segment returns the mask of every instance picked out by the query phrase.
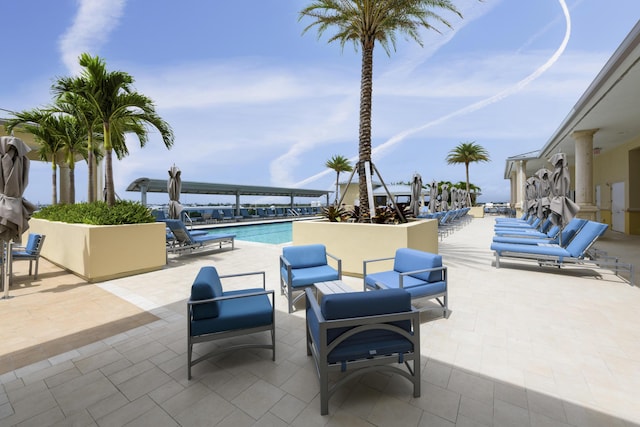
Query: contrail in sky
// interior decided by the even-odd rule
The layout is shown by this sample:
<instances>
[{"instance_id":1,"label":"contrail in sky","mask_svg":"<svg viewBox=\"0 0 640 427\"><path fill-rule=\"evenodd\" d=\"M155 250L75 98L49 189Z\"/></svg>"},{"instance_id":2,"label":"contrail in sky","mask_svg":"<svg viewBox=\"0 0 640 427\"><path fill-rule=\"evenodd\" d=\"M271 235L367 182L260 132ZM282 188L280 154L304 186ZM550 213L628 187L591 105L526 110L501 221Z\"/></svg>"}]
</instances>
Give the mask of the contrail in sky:
<instances>
[{"instance_id":1,"label":"contrail in sky","mask_svg":"<svg viewBox=\"0 0 640 427\"><path fill-rule=\"evenodd\" d=\"M434 120L420 126L405 130L393 136L383 143L372 149L372 155L377 154L379 159L384 152L405 139L409 136L446 121L452 118L473 112L495 103L522 90L525 87L549 69L560 57L566 48L571 34L571 19L567 5L565 0L558 0L563 12L566 24L566 28L565 35L561 44L550 58L542 65L529 75L512 86L503 90L488 98L484 99ZM294 185L296 187L305 185L333 172L328 169L303 180ZM355 157L350 159L352 162L356 162L359 158Z\"/></svg>"}]
</instances>

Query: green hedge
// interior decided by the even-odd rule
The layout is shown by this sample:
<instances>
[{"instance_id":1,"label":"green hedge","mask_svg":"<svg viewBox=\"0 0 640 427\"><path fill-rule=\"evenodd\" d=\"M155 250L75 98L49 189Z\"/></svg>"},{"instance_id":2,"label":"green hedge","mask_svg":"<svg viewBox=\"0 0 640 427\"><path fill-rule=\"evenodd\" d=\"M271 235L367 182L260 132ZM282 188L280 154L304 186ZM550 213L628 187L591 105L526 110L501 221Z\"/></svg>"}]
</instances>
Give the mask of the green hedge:
<instances>
[{"instance_id":1,"label":"green hedge","mask_svg":"<svg viewBox=\"0 0 640 427\"><path fill-rule=\"evenodd\" d=\"M115 225L128 224L151 223L156 221L148 208L137 202L127 201L118 201L113 207L109 207L106 203L101 202L53 205L45 207L34 213L32 217L36 218L69 223L79 223L97 225Z\"/></svg>"}]
</instances>

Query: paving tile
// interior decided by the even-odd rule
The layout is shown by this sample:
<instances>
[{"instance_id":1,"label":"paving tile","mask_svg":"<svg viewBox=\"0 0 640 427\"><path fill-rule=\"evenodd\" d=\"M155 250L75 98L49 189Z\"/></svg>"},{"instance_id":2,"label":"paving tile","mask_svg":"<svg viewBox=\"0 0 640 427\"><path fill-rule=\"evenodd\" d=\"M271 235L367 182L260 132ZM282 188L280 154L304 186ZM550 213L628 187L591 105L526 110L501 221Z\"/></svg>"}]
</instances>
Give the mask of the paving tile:
<instances>
[{"instance_id":1,"label":"paving tile","mask_svg":"<svg viewBox=\"0 0 640 427\"><path fill-rule=\"evenodd\" d=\"M131 401L135 400L142 396L147 394L166 383L172 381L171 377L158 368L154 367L146 371L117 385L118 389Z\"/></svg>"},{"instance_id":2,"label":"paving tile","mask_svg":"<svg viewBox=\"0 0 640 427\"><path fill-rule=\"evenodd\" d=\"M185 409L174 417L181 425L188 426L208 426L215 425L231 414L236 409L233 405L215 393L211 392L201 399Z\"/></svg>"},{"instance_id":3,"label":"paving tile","mask_svg":"<svg viewBox=\"0 0 640 427\"><path fill-rule=\"evenodd\" d=\"M409 426L417 426L422 415L422 410L407 403L394 398L386 398L382 399L378 399L373 407L371 412L367 418L367 420L376 425L381 427Z\"/></svg>"},{"instance_id":4,"label":"paving tile","mask_svg":"<svg viewBox=\"0 0 640 427\"><path fill-rule=\"evenodd\" d=\"M151 410L156 406L154 402L146 396L140 398L123 406L112 412L102 417L97 419L97 422L100 427L115 427L127 425L130 422L135 420L142 415L145 414Z\"/></svg>"},{"instance_id":5,"label":"paving tile","mask_svg":"<svg viewBox=\"0 0 640 427\"><path fill-rule=\"evenodd\" d=\"M270 412L277 416L288 424L292 422L304 409L307 405L306 403L289 394L285 394L276 404L271 407Z\"/></svg>"},{"instance_id":6,"label":"paving tile","mask_svg":"<svg viewBox=\"0 0 640 427\"><path fill-rule=\"evenodd\" d=\"M461 397L460 393L422 381L421 388L421 397L412 399L411 403L427 412L452 422L456 422L457 417L459 410L460 401Z\"/></svg>"},{"instance_id":7,"label":"paving tile","mask_svg":"<svg viewBox=\"0 0 640 427\"><path fill-rule=\"evenodd\" d=\"M282 390L260 379L254 383L248 388L230 401L236 406L254 418L259 419L275 405L285 394Z\"/></svg>"}]
</instances>

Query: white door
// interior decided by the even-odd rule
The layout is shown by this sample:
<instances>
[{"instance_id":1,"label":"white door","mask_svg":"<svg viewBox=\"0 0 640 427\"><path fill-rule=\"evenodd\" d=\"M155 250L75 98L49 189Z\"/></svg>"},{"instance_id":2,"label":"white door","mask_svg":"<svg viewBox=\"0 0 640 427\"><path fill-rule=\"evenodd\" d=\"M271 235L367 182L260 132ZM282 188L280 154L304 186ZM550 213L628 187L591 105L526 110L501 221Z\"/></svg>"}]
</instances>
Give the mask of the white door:
<instances>
[{"instance_id":1,"label":"white door","mask_svg":"<svg viewBox=\"0 0 640 427\"><path fill-rule=\"evenodd\" d=\"M625 232L625 195L624 182L617 182L612 184L612 203L611 207L612 211L612 228L614 231Z\"/></svg>"}]
</instances>

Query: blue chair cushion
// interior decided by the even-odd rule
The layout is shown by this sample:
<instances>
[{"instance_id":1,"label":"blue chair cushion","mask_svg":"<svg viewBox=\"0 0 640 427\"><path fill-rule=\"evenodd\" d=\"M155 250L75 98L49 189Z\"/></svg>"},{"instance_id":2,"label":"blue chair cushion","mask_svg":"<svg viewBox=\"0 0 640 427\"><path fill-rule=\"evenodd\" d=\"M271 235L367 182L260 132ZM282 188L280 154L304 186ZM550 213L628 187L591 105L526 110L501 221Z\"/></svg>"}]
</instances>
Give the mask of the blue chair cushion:
<instances>
[{"instance_id":1,"label":"blue chair cushion","mask_svg":"<svg viewBox=\"0 0 640 427\"><path fill-rule=\"evenodd\" d=\"M412 298L418 298L426 296L435 295L446 292L446 281L426 282L411 276L404 276L403 283L403 289L410 293ZM381 283L388 289L395 289L399 288L399 273L392 271L387 271L383 272L375 273L369 275L365 278L365 282L368 286L373 288L377 282Z\"/></svg>"},{"instance_id":2,"label":"blue chair cushion","mask_svg":"<svg viewBox=\"0 0 640 427\"><path fill-rule=\"evenodd\" d=\"M219 297L223 295L222 285L220 281L216 268L211 266L206 266L201 268L192 285L191 290L191 300L196 301L205 300ZM195 320L214 318L219 317L219 301L192 306L193 318Z\"/></svg>"},{"instance_id":3,"label":"blue chair cushion","mask_svg":"<svg viewBox=\"0 0 640 427\"><path fill-rule=\"evenodd\" d=\"M292 287L301 287L308 286L315 283L324 281L337 280L339 279L337 270L328 265L317 266L297 269L292 269ZM288 280L288 276L286 268L282 268L281 272L282 276L285 280Z\"/></svg>"},{"instance_id":4,"label":"blue chair cushion","mask_svg":"<svg viewBox=\"0 0 640 427\"><path fill-rule=\"evenodd\" d=\"M227 331L270 325L273 321L273 309L268 295L257 295L249 297L225 300L219 302L219 312L217 317L191 321L191 335L194 336ZM263 288L255 288L223 292L223 296L232 296L255 292L264 292Z\"/></svg>"},{"instance_id":5,"label":"blue chair cushion","mask_svg":"<svg viewBox=\"0 0 640 427\"><path fill-rule=\"evenodd\" d=\"M291 246L283 248L283 256L293 268L303 268L327 265L326 247L321 244L312 244L314 245Z\"/></svg>"},{"instance_id":6,"label":"blue chair cushion","mask_svg":"<svg viewBox=\"0 0 640 427\"><path fill-rule=\"evenodd\" d=\"M401 248L396 251L394 263L394 270L401 273L418 270L430 268L442 267L442 259L441 255L420 251L408 248ZM411 276L427 282L434 282L442 279L442 271L434 271L432 272L419 273Z\"/></svg>"},{"instance_id":7,"label":"blue chair cushion","mask_svg":"<svg viewBox=\"0 0 640 427\"><path fill-rule=\"evenodd\" d=\"M326 320L332 320L381 315L411 311L411 299L408 292L398 289L391 289L372 292L357 292L334 294L324 296L321 305L321 311ZM395 332L386 330L368 330L354 335L341 343L328 354L328 363L337 363L343 361L363 359L376 355L408 352L413 350L411 342ZM310 307L307 313L311 332L314 336L314 342L319 344L319 321ZM332 342L351 328L343 327L327 330L327 344ZM390 323L410 332L411 325L410 320Z\"/></svg>"}]
</instances>

